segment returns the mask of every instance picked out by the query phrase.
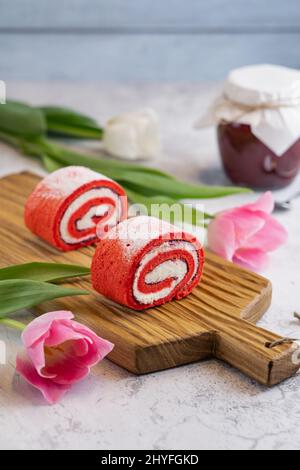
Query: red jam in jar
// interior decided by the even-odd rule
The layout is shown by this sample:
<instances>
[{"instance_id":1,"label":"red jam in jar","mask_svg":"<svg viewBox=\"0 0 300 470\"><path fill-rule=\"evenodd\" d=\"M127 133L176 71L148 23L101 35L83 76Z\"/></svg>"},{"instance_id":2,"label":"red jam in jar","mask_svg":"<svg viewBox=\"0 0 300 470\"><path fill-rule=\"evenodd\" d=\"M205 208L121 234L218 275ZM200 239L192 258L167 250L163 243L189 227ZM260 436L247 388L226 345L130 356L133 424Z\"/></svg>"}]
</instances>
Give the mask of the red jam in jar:
<instances>
[{"instance_id":1,"label":"red jam in jar","mask_svg":"<svg viewBox=\"0 0 300 470\"><path fill-rule=\"evenodd\" d=\"M247 186L262 189L279 189L288 186L296 177L300 169L300 138L283 155L278 156L263 143L252 133L250 125L238 123L230 123L222 121L218 126L218 141L224 168L228 176L234 184Z\"/></svg>"},{"instance_id":2,"label":"red jam in jar","mask_svg":"<svg viewBox=\"0 0 300 470\"><path fill-rule=\"evenodd\" d=\"M198 122L198 128L204 128L216 125L220 152L225 170L227 174L234 184L263 189L279 189L288 186L296 177L300 169L300 70L275 65L264 64L244 67L230 71L220 96L214 101L209 110Z\"/></svg>"}]
</instances>

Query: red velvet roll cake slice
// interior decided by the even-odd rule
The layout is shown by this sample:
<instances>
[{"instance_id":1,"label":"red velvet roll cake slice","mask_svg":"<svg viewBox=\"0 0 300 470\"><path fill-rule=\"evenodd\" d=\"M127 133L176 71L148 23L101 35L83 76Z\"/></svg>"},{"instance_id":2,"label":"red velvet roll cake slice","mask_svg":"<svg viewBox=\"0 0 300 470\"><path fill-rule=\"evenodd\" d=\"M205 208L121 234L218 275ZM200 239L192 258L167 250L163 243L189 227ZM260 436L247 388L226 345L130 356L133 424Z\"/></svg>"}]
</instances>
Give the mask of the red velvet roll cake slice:
<instances>
[{"instance_id":1,"label":"red velvet roll cake slice","mask_svg":"<svg viewBox=\"0 0 300 470\"><path fill-rule=\"evenodd\" d=\"M136 310L142 310L161 305L174 299L178 300L190 294L193 288L198 285L202 275L204 262L204 252L202 246L193 235L179 231L176 227L155 218L141 216L124 221L110 231L101 241L97 247L92 264L92 279L95 290L113 301Z\"/></svg>"},{"instance_id":2,"label":"red velvet roll cake slice","mask_svg":"<svg viewBox=\"0 0 300 470\"><path fill-rule=\"evenodd\" d=\"M114 181L85 167L66 167L51 174L40 182L27 201L25 209L25 222L28 228L35 234L58 249L65 251L75 250L95 243L97 239L96 226L100 227L104 232L127 217L127 199L125 191Z\"/></svg>"}]
</instances>

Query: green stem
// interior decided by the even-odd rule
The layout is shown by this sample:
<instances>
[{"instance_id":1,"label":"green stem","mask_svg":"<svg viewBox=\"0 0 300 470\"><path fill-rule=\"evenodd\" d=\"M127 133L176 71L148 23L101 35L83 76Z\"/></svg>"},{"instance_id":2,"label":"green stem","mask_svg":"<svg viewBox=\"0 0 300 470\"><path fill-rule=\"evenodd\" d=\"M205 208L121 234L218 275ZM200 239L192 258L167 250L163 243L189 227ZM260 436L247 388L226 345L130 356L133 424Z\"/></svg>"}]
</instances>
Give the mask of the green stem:
<instances>
[{"instance_id":1,"label":"green stem","mask_svg":"<svg viewBox=\"0 0 300 470\"><path fill-rule=\"evenodd\" d=\"M61 123L56 124L48 122L47 129L49 137L50 135L58 136L69 137L79 139L95 140L100 141L103 136L103 132L99 129L84 129L76 128L72 129L71 127L67 125L65 126Z\"/></svg>"},{"instance_id":2,"label":"green stem","mask_svg":"<svg viewBox=\"0 0 300 470\"><path fill-rule=\"evenodd\" d=\"M0 319L0 324L7 326L11 328L19 330L24 331L26 327L26 325L18 321L12 319L6 318L2 319Z\"/></svg>"},{"instance_id":3,"label":"green stem","mask_svg":"<svg viewBox=\"0 0 300 470\"><path fill-rule=\"evenodd\" d=\"M5 132L0 131L0 140L14 147L15 148L19 149L20 145L20 139L12 135Z\"/></svg>"}]
</instances>

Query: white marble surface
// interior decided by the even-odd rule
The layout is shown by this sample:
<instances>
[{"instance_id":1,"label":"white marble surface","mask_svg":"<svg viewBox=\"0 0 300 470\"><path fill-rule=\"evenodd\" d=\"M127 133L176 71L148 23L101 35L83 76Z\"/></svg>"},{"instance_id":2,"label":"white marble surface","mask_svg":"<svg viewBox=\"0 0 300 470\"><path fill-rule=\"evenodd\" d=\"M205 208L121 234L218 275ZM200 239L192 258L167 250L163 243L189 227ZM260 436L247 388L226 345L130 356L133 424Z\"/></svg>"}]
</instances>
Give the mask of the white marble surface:
<instances>
[{"instance_id":1,"label":"white marble surface","mask_svg":"<svg viewBox=\"0 0 300 470\"><path fill-rule=\"evenodd\" d=\"M88 380L76 386L61 403L52 407L45 405L38 392L29 387L14 372L15 354L21 346L19 333L0 327L0 339L7 342L9 364L0 367L0 449L7 449L250 449L300 449L300 398L299 394L300 378L297 376L270 390L260 386L226 365L213 360L137 378L106 360L96 367ZM9 96L37 103L60 103L73 106L98 118L102 121L115 113L144 106L153 106L160 113L164 137L164 156L154 164L169 169L186 178L213 183L226 183L222 172L212 131L195 132L192 127L196 117L215 92L214 86L179 84L124 86L102 84L8 83ZM291 212L280 215L290 234L289 244L275 253L265 274L274 282L274 303L260 324L285 336L300 337L300 324L293 319L293 312L300 309L299 269L300 261L300 241L299 232L300 200ZM0 173L4 174L30 167L39 168L37 164L1 146ZM238 196L206 203L208 210L217 210L251 199L256 196ZM293 187L275 194L278 199L290 194L299 186L299 179Z\"/></svg>"}]
</instances>

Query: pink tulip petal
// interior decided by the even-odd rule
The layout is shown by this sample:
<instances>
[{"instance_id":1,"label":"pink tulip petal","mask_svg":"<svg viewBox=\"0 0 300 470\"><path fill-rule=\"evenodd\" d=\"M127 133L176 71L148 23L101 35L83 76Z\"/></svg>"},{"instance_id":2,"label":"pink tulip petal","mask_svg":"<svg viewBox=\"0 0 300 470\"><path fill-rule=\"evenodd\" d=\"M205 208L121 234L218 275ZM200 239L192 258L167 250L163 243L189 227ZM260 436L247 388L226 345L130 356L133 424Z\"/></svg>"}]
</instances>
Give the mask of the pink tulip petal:
<instances>
[{"instance_id":1,"label":"pink tulip petal","mask_svg":"<svg viewBox=\"0 0 300 470\"><path fill-rule=\"evenodd\" d=\"M37 371L42 377L49 378L54 378L57 374L51 374L45 370L45 346L51 347L56 346L65 342L69 340L78 340L83 338L83 336L73 331L70 327L65 324L67 322L62 323L58 320L53 320L49 329L49 331L42 336L39 340L35 342L32 346L27 348L27 353Z\"/></svg>"},{"instance_id":2,"label":"pink tulip petal","mask_svg":"<svg viewBox=\"0 0 300 470\"><path fill-rule=\"evenodd\" d=\"M67 326L60 323L59 324L53 323L53 327L52 330L56 329L44 343L48 346L56 346L68 340L75 340L84 339L90 343L89 345L78 341L74 341L74 348L77 347L76 356L82 357L82 364L89 366L95 365L97 363L110 353L114 347L112 343L99 337L90 329L72 320ZM87 347L84 353L82 346L83 344ZM78 348L81 348L80 354L79 355Z\"/></svg>"},{"instance_id":3,"label":"pink tulip petal","mask_svg":"<svg viewBox=\"0 0 300 470\"><path fill-rule=\"evenodd\" d=\"M99 337L90 329L72 320L75 316L70 312L58 311L44 315L33 321L26 329L22 337L28 356L25 360L19 357L17 361L18 371L24 376L26 380L41 391L49 403L53 403L59 400L72 384L86 377L90 373L90 368L104 358L114 348L113 344Z\"/></svg>"},{"instance_id":4,"label":"pink tulip petal","mask_svg":"<svg viewBox=\"0 0 300 470\"><path fill-rule=\"evenodd\" d=\"M243 208L251 211L254 212L259 211L257 212L262 212L270 214L273 212L274 208L274 198L272 192L269 191L262 195L256 202L246 205L242 206Z\"/></svg>"},{"instance_id":5,"label":"pink tulip petal","mask_svg":"<svg viewBox=\"0 0 300 470\"><path fill-rule=\"evenodd\" d=\"M91 342L87 355L81 357L81 364L84 364L90 367L95 365L102 360L113 350L114 346L112 343L99 337L93 332L82 325L75 323L77 322L72 322L74 327L80 331L84 334L89 335Z\"/></svg>"},{"instance_id":6,"label":"pink tulip petal","mask_svg":"<svg viewBox=\"0 0 300 470\"><path fill-rule=\"evenodd\" d=\"M261 271L267 267L268 261L268 255L262 251L257 249L239 249L235 254L233 261L237 264L241 265L245 268L255 271Z\"/></svg>"},{"instance_id":7,"label":"pink tulip petal","mask_svg":"<svg viewBox=\"0 0 300 470\"><path fill-rule=\"evenodd\" d=\"M257 232L254 236L251 237L245 245L245 248L250 248L257 249L268 252L274 251L282 245L286 243L288 239L288 233L286 229L275 219L266 213L265 218L266 223L263 228Z\"/></svg>"},{"instance_id":8,"label":"pink tulip petal","mask_svg":"<svg viewBox=\"0 0 300 470\"><path fill-rule=\"evenodd\" d=\"M73 341L73 349L74 355L78 358L86 357L86 356L89 352L89 348L93 345L87 340L89 339L83 339L79 340Z\"/></svg>"},{"instance_id":9,"label":"pink tulip petal","mask_svg":"<svg viewBox=\"0 0 300 470\"><path fill-rule=\"evenodd\" d=\"M28 359L18 356L16 363L16 369L19 374L30 384L39 390L40 390L46 400L50 404L54 404L60 401L65 394L71 387L67 385L56 384L51 380L43 378L38 374L33 365Z\"/></svg>"},{"instance_id":10,"label":"pink tulip petal","mask_svg":"<svg viewBox=\"0 0 300 470\"><path fill-rule=\"evenodd\" d=\"M53 376L42 372L45 366L45 362L44 347L47 343L49 339L55 332L61 323L63 325L70 321L74 316L72 312L62 311L57 312L51 312L41 316L32 321L24 331L22 335L23 344L27 350L27 353L32 362L40 375L48 378Z\"/></svg>"},{"instance_id":11,"label":"pink tulip petal","mask_svg":"<svg viewBox=\"0 0 300 470\"><path fill-rule=\"evenodd\" d=\"M49 332L49 336L44 342L36 343L33 347L28 349L29 356L39 375L45 378L52 378L56 383L67 384L79 381L86 377L90 371L90 367L96 364L101 360L112 350L113 346L107 341L100 338L89 329L75 322L68 321L68 326L66 321L61 322L57 321L53 321ZM47 352L45 358L45 346Z\"/></svg>"},{"instance_id":12,"label":"pink tulip petal","mask_svg":"<svg viewBox=\"0 0 300 470\"><path fill-rule=\"evenodd\" d=\"M114 348L114 344L109 341L102 338L96 335L93 331L81 324L76 322L77 321L72 321L73 328L78 332L87 336L92 340L89 350L89 359L88 357L90 366L94 365L105 358Z\"/></svg>"},{"instance_id":13,"label":"pink tulip petal","mask_svg":"<svg viewBox=\"0 0 300 470\"><path fill-rule=\"evenodd\" d=\"M260 270L265 267L268 259L267 253L274 250L287 241L288 235L284 227L270 215L274 208L274 200L271 192L267 192L254 203L243 206L217 214L216 218L211 223L208 228L208 245L210 249L224 258L231 260L248 268L256 270Z\"/></svg>"},{"instance_id":14,"label":"pink tulip petal","mask_svg":"<svg viewBox=\"0 0 300 470\"><path fill-rule=\"evenodd\" d=\"M58 320L70 320L74 318L73 312L63 311L58 311L56 312L50 312L39 317L38 317L29 324L22 334L22 340L25 347L26 348L30 347L37 341L46 334L48 334L50 328L53 321Z\"/></svg>"},{"instance_id":15,"label":"pink tulip petal","mask_svg":"<svg viewBox=\"0 0 300 470\"><path fill-rule=\"evenodd\" d=\"M208 246L210 250L227 260L231 261L233 257L235 251L236 243L234 225L231 219L224 217L222 213L209 223L208 230Z\"/></svg>"},{"instance_id":16,"label":"pink tulip petal","mask_svg":"<svg viewBox=\"0 0 300 470\"><path fill-rule=\"evenodd\" d=\"M38 372L39 374L45 365L45 361L44 346L45 340L48 333L47 333L42 337L33 346L27 348L27 353L31 361Z\"/></svg>"},{"instance_id":17,"label":"pink tulip petal","mask_svg":"<svg viewBox=\"0 0 300 470\"><path fill-rule=\"evenodd\" d=\"M237 249L244 246L246 242L265 226L265 214L256 214L244 209L245 208L241 208L232 211L225 216L226 218L231 220L234 226L235 236L235 249Z\"/></svg>"},{"instance_id":18,"label":"pink tulip petal","mask_svg":"<svg viewBox=\"0 0 300 470\"><path fill-rule=\"evenodd\" d=\"M68 384L78 382L88 375L91 367L95 365L107 355L112 350L113 346L111 343L100 338L89 330L83 328L82 333L93 335L93 338L88 338L84 340L69 341L69 342L62 344L58 348L50 348L50 356L46 356L46 364L45 369L42 370L42 374L53 376L53 380L57 383L64 384ZM83 342L86 344L85 349L83 346Z\"/></svg>"},{"instance_id":19,"label":"pink tulip petal","mask_svg":"<svg viewBox=\"0 0 300 470\"><path fill-rule=\"evenodd\" d=\"M54 347L67 341L72 340L77 340L84 339L87 337L80 333L75 331L70 320L66 321L68 322L55 321L52 323L50 331L48 336L45 341L45 345L49 347Z\"/></svg>"},{"instance_id":20,"label":"pink tulip petal","mask_svg":"<svg viewBox=\"0 0 300 470\"><path fill-rule=\"evenodd\" d=\"M79 381L86 377L90 373L90 368L84 364L81 357L77 357L74 350L74 340L64 344L58 349L53 348L50 350L51 354L50 356L46 355L46 360L45 373L50 374L55 374L53 381L59 384L71 384Z\"/></svg>"}]
</instances>

